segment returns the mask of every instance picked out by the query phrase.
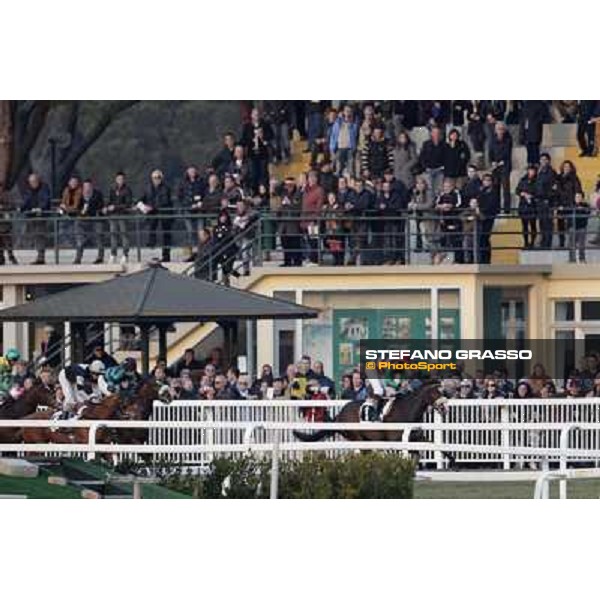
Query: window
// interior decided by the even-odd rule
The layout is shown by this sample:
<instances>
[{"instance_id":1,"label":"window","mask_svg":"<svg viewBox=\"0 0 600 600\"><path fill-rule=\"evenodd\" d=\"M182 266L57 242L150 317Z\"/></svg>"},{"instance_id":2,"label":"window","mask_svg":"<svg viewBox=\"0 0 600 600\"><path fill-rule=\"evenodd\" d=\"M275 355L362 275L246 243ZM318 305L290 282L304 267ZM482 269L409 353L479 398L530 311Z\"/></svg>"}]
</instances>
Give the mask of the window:
<instances>
[{"instance_id":1,"label":"window","mask_svg":"<svg viewBox=\"0 0 600 600\"><path fill-rule=\"evenodd\" d=\"M600 301L581 301L581 315L582 320L600 320Z\"/></svg>"},{"instance_id":2,"label":"window","mask_svg":"<svg viewBox=\"0 0 600 600\"><path fill-rule=\"evenodd\" d=\"M555 321L574 321L574 301L557 301L555 304Z\"/></svg>"}]
</instances>

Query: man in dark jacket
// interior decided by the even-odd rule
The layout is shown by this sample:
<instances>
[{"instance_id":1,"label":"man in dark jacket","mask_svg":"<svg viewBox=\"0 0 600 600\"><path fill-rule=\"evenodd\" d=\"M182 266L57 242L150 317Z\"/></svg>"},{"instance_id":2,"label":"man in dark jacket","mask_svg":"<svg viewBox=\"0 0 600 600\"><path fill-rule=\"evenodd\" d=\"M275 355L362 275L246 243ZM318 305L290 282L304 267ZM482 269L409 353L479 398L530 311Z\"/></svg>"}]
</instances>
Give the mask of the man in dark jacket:
<instances>
[{"instance_id":1,"label":"man in dark jacket","mask_svg":"<svg viewBox=\"0 0 600 600\"><path fill-rule=\"evenodd\" d=\"M478 201L480 215L479 224L479 263L488 264L491 262L491 246L490 239L495 219L500 209L500 203L498 190L493 184L493 178L491 174L487 173L482 177L482 187L479 194Z\"/></svg>"},{"instance_id":2,"label":"man in dark jacket","mask_svg":"<svg viewBox=\"0 0 600 600\"><path fill-rule=\"evenodd\" d=\"M249 160L250 176L250 186L253 194L257 194L259 185L262 184L268 187L269 171L268 173L269 155L269 147L271 140L271 128L267 122L261 118L258 109L254 108L251 113L251 121L245 125L242 132L242 143L244 146Z\"/></svg>"},{"instance_id":3,"label":"man in dark jacket","mask_svg":"<svg viewBox=\"0 0 600 600\"><path fill-rule=\"evenodd\" d=\"M567 221L567 225L570 234L569 239L569 262L586 263L585 247L586 249L586 235L589 217L591 213L591 207L586 201L582 192L575 193L575 203L569 210Z\"/></svg>"},{"instance_id":4,"label":"man in dark jacket","mask_svg":"<svg viewBox=\"0 0 600 600\"><path fill-rule=\"evenodd\" d=\"M115 184L110 188L108 203L103 212L110 217L109 221L111 252L110 262L116 262L118 253L119 239L120 237L123 251L122 263L127 263L129 252L129 222L126 217L131 214L133 207L133 194L131 189L126 182L126 177L124 172L118 172L115 177Z\"/></svg>"},{"instance_id":5,"label":"man in dark jacket","mask_svg":"<svg viewBox=\"0 0 600 600\"><path fill-rule=\"evenodd\" d=\"M552 247L553 235L553 211L557 188L556 181L557 177L556 173L552 167L549 154L543 153L540 157L540 166L538 170L536 181L536 194L538 214L539 228L541 234L540 249L549 249Z\"/></svg>"},{"instance_id":6,"label":"man in dark jacket","mask_svg":"<svg viewBox=\"0 0 600 600\"><path fill-rule=\"evenodd\" d=\"M431 127L431 134L430 139L424 142L419 157L419 162L424 174L428 181L429 188L435 196L440 193L444 177L444 165L446 150L446 144L443 138L441 129L437 126Z\"/></svg>"},{"instance_id":7,"label":"man in dark jacket","mask_svg":"<svg viewBox=\"0 0 600 600\"><path fill-rule=\"evenodd\" d=\"M510 176L512 169L512 138L503 122L496 122L494 133L489 144L489 156L494 184L498 194L502 193L502 210L506 213L510 212L511 204Z\"/></svg>"},{"instance_id":8,"label":"man in dark jacket","mask_svg":"<svg viewBox=\"0 0 600 600\"><path fill-rule=\"evenodd\" d=\"M183 220L186 231L186 235L188 244L188 255L187 259L191 261L192 247L196 241L197 229L204 226L204 222L196 217L197 212L202 206L203 198L206 192L206 180L200 176L198 169L194 166L189 166L186 171L178 189L178 198L179 208L183 216Z\"/></svg>"},{"instance_id":9,"label":"man in dark jacket","mask_svg":"<svg viewBox=\"0 0 600 600\"><path fill-rule=\"evenodd\" d=\"M45 264L45 259L46 237L47 233L46 226L46 219L51 207L51 194L49 186L43 182L37 173L31 173L28 178L22 194L23 203L21 211L30 219L27 224L27 234L33 236L37 253L37 257L33 264Z\"/></svg>"},{"instance_id":10,"label":"man in dark jacket","mask_svg":"<svg viewBox=\"0 0 600 600\"><path fill-rule=\"evenodd\" d=\"M385 245L387 252L386 259L391 264L395 263L403 265L406 264L406 232L408 228L408 214L409 192L403 182L395 178L393 170L389 169L384 174L384 180L382 184L382 192L386 195L389 188L391 200L390 207L391 211L390 216L386 223L386 238Z\"/></svg>"},{"instance_id":11,"label":"man in dark jacket","mask_svg":"<svg viewBox=\"0 0 600 600\"><path fill-rule=\"evenodd\" d=\"M11 264L18 264L17 260L13 252L12 206L4 189L4 183L0 180L0 265L5 265L5 259L4 253L6 249L7 257Z\"/></svg>"},{"instance_id":12,"label":"man in dark jacket","mask_svg":"<svg viewBox=\"0 0 600 600\"><path fill-rule=\"evenodd\" d=\"M393 166L393 150L384 138L383 126L378 121L374 127L372 135L366 143L361 156L361 169L362 175L371 178L382 178L385 171Z\"/></svg>"},{"instance_id":13,"label":"man in dark jacket","mask_svg":"<svg viewBox=\"0 0 600 600\"><path fill-rule=\"evenodd\" d=\"M540 160L540 148L543 132L543 125L547 118L548 112L547 107L544 101L536 100L528 100L523 103L521 115L520 132L521 142L526 145L527 153L527 162L530 164L538 164Z\"/></svg>"},{"instance_id":14,"label":"man in dark jacket","mask_svg":"<svg viewBox=\"0 0 600 600\"><path fill-rule=\"evenodd\" d=\"M375 253L367 251L368 232L373 222L373 210L375 206L375 191L371 182L360 179L355 180L355 189L354 202L349 208L348 212L354 216L353 227L354 253L353 262L358 262L360 259L360 264L372 264L376 257ZM370 220L365 220L358 218L361 216L367 216Z\"/></svg>"},{"instance_id":15,"label":"man in dark jacket","mask_svg":"<svg viewBox=\"0 0 600 600\"><path fill-rule=\"evenodd\" d=\"M471 199L475 198L478 199L482 184L477 168L473 163L467 166L467 180L461 191L461 194L464 200L465 205L468 206Z\"/></svg>"},{"instance_id":16,"label":"man in dark jacket","mask_svg":"<svg viewBox=\"0 0 600 600\"><path fill-rule=\"evenodd\" d=\"M104 259L104 222L101 218L104 207L104 199L100 190L96 189L91 180L84 180L82 187L82 194L81 209L78 215L76 215L75 227L76 253L74 264L80 264L82 260L85 244L88 238L95 239L98 252L94 264L101 264Z\"/></svg>"},{"instance_id":17,"label":"man in dark jacket","mask_svg":"<svg viewBox=\"0 0 600 600\"><path fill-rule=\"evenodd\" d=\"M233 133L227 132L223 138L223 147L212 160L211 165L217 174L217 175L221 176L228 170L229 166L233 159L235 144L235 137Z\"/></svg>"},{"instance_id":18,"label":"man in dark jacket","mask_svg":"<svg viewBox=\"0 0 600 600\"><path fill-rule=\"evenodd\" d=\"M211 281L213 280L216 274L216 266L213 259L213 253L214 247L211 230L205 227L198 229L198 240L197 249L194 255L194 277Z\"/></svg>"},{"instance_id":19,"label":"man in dark jacket","mask_svg":"<svg viewBox=\"0 0 600 600\"><path fill-rule=\"evenodd\" d=\"M274 100L272 101L265 101L265 117L272 129L273 158L273 162L283 161L287 164L290 160L290 136L291 114L291 101L283 100Z\"/></svg>"},{"instance_id":20,"label":"man in dark jacket","mask_svg":"<svg viewBox=\"0 0 600 600\"><path fill-rule=\"evenodd\" d=\"M444 177L452 179L455 185L458 189L462 189L467 175L467 166L470 160L470 151L467 144L460 138L460 132L456 129L452 129L448 135L448 141L445 146L444 153Z\"/></svg>"},{"instance_id":21,"label":"man in dark jacket","mask_svg":"<svg viewBox=\"0 0 600 600\"><path fill-rule=\"evenodd\" d=\"M600 101L594 100L583 100L579 102L577 121L577 139L581 152L580 157L589 157L594 156L596 152L595 144L596 130L596 124L594 119L600 116Z\"/></svg>"},{"instance_id":22,"label":"man in dark jacket","mask_svg":"<svg viewBox=\"0 0 600 600\"><path fill-rule=\"evenodd\" d=\"M284 260L282 266L302 266L302 235L300 225L301 201L301 194L298 190L294 178L288 177L280 188L276 189L276 194L281 197L281 205L278 211L278 230L280 237L283 250Z\"/></svg>"},{"instance_id":23,"label":"man in dark jacket","mask_svg":"<svg viewBox=\"0 0 600 600\"><path fill-rule=\"evenodd\" d=\"M435 209L440 216L440 227L442 234L442 250L445 252L452 251L454 254L454 262L460 264L464 263L461 213L463 208L462 199L460 193L456 190L452 180L448 179L443 181L442 192L436 199Z\"/></svg>"},{"instance_id":24,"label":"man in dark jacket","mask_svg":"<svg viewBox=\"0 0 600 600\"><path fill-rule=\"evenodd\" d=\"M151 174L151 182L145 193L141 199L141 207L144 213L150 216L149 231L149 239L148 243L151 248L156 247L157 241L157 231L160 226L162 237L162 262L170 262L171 257L170 252L172 236L172 230L173 224L171 191L169 187L165 182L163 173L159 170L154 170Z\"/></svg>"}]
</instances>

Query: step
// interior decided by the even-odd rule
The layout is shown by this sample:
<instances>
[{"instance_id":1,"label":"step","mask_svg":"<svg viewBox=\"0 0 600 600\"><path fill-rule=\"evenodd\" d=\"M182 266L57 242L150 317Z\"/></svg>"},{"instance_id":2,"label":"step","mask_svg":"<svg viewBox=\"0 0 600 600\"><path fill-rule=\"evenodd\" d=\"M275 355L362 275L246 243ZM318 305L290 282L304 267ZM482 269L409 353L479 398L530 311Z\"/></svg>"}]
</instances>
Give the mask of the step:
<instances>
[{"instance_id":1,"label":"step","mask_svg":"<svg viewBox=\"0 0 600 600\"><path fill-rule=\"evenodd\" d=\"M39 475L39 470L38 466L24 459L18 458L0 458L0 475L22 478L35 478Z\"/></svg>"}]
</instances>

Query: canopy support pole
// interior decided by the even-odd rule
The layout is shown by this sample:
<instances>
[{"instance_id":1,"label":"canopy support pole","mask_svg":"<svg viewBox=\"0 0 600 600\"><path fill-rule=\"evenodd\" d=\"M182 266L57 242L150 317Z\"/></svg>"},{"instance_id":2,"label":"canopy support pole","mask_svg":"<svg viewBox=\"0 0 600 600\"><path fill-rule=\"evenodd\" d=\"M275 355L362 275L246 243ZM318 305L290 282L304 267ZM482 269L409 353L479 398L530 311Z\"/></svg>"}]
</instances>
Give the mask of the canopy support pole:
<instances>
[{"instance_id":1,"label":"canopy support pole","mask_svg":"<svg viewBox=\"0 0 600 600\"><path fill-rule=\"evenodd\" d=\"M167 361L167 325L161 325L158 329L159 336L158 343L159 348L158 351L159 360Z\"/></svg>"},{"instance_id":2,"label":"canopy support pole","mask_svg":"<svg viewBox=\"0 0 600 600\"><path fill-rule=\"evenodd\" d=\"M146 325L140 325L141 343L141 360L142 374L145 378L149 373L149 356L150 352L149 343L149 327Z\"/></svg>"}]
</instances>

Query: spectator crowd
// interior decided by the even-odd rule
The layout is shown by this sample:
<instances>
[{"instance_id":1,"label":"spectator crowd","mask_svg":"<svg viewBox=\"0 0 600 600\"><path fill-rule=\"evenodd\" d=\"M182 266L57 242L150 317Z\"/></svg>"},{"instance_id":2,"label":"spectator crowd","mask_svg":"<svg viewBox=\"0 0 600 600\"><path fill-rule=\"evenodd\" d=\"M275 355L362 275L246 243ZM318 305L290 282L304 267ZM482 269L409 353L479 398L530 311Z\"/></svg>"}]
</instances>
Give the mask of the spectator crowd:
<instances>
[{"instance_id":1,"label":"spectator crowd","mask_svg":"<svg viewBox=\"0 0 600 600\"><path fill-rule=\"evenodd\" d=\"M497 215L511 213L521 221L524 248L548 250L554 247L569 249L571 261L585 260L587 223L600 193L600 179L593 193L585 194L572 161L553 166L550 155L540 151L544 123L575 123L582 157L596 156L595 122L600 118L600 101L264 101L244 104L240 133L226 132L220 149L207 166L189 165L178 182L168 182L162 170L154 169L143 187L132 186L124 172L118 172L106 193L95 180L73 173L56 203L47 183L36 173L31 173L21 187L19 211L26 219L26 235L38 252L34 264L44 264L50 234L47 216L60 215L58 236L60 244L75 249L74 263L81 263L86 245L97 248L95 263L103 263L108 248L110 261L128 262L131 248L143 236L148 246L162 248L161 260L169 262L175 234L183 235L184 260L194 261L198 277L212 277L219 268L226 282L230 275L248 274L252 258L252 244L259 235L261 251L282 250L284 267L310 264L406 264L409 252L427 252L432 262L487 263L491 261L491 236ZM275 180L270 171L273 164L290 162L293 132L307 142L304 151L311 156L308 172ZM4 219L0 221L0 262L16 263L10 209L3 198ZM511 183L513 148L517 143L526 147L527 167L514 190ZM413 138L417 129L427 128L428 136L419 149Z\"/></svg>"},{"instance_id":2,"label":"spectator crowd","mask_svg":"<svg viewBox=\"0 0 600 600\"><path fill-rule=\"evenodd\" d=\"M205 359L198 359L193 348L186 350L181 358L170 366L159 359L148 376L152 382L169 387L171 399L192 400L299 399L365 401L371 393L371 383L359 367L349 370L336 382L328 373L323 362L304 355L295 363L288 364L281 373L276 373L270 364L263 365L258 375L254 377L225 362L222 350L216 346ZM530 373L518 378L499 367L489 372L479 371L470 374L459 364L456 372L441 380L444 396L449 399L474 399L588 397L600 397L600 354L593 351L585 355L578 366L570 371L567 377L559 380L550 376L542 364L535 364ZM52 365L43 359L30 363L22 359L18 350L10 350L5 357L0 357L0 405L9 398L18 399L34 385L42 385L57 406L61 406L65 392L57 382L61 365ZM387 397L401 397L417 389L423 382L417 377L403 377L396 373L380 381ZM133 367L119 390L124 399L131 397L135 390L128 388L144 380L135 367L135 361L130 356L124 362ZM118 367L117 361L100 346L96 346L91 360L94 364L101 362L106 372ZM307 408L302 411L308 419L319 420L324 416L322 408Z\"/></svg>"}]
</instances>

